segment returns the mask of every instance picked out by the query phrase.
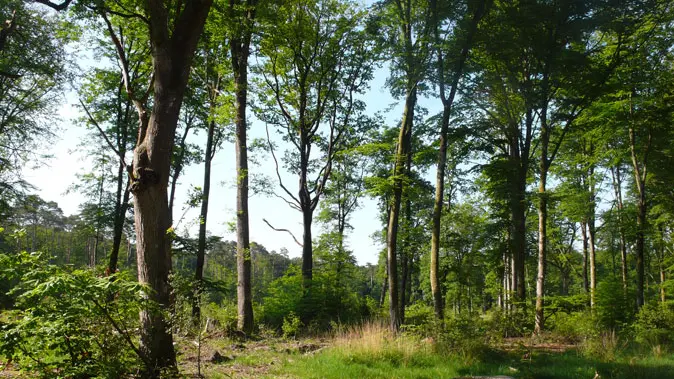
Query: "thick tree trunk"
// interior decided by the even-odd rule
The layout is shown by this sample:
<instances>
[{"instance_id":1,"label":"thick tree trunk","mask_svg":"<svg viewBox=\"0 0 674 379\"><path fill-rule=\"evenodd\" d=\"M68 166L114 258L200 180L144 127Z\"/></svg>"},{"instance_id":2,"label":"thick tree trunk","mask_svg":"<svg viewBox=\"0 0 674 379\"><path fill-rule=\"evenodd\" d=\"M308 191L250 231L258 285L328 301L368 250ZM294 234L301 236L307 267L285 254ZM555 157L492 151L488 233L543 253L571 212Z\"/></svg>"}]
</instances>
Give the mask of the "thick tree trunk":
<instances>
[{"instance_id":1,"label":"thick tree trunk","mask_svg":"<svg viewBox=\"0 0 674 379\"><path fill-rule=\"evenodd\" d=\"M147 109L138 107L141 125L134 155L132 192L135 198L134 202L138 272L138 279L140 283L149 287L152 291L146 295L158 306L143 309L140 313L140 348L148 367L143 376L153 378L173 375L176 371L176 359L170 327L161 310L169 307L170 286L169 275L171 264L170 239L167 233L172 224L167 191L169 179L172 152L178 119L190 70L191 62L211 4L211 0L193 0L186 3L169 30L168 12L165 3L154 0L146 0L145 5L149 15L150 33L154 71L154 87L153 106L148 118Z\"/></svg>"},{"instance_id":2,"label":"thick tree trunk","mask_svg":"<svg viewBox=\"0 0 674 379\"><path fill-rule=\"evenodd\" d=\"M201 314L201 294L203 290L203 274L206 245L207 220L209 201L210 189L211 167L214 146L214 138L216 126L215 122L211 120L209 124L205 154L204 165L204 171L202 195L198 241L196 258L195 285L196 286L193 300L192 313L193 320L196 325L200 322Z\"/></svg>"},{"instance_id":3,"label":"thick tree trunk","mask_svg":"<svg viewBox=\"0 0 674 379\"><path fill-rule=\"evenodd\" d=\"M397 243L400 211L402 198L402 194L405 181L404 176L408 174L406 171L406 165L407 157L411 152L411 142L414 111L417 93L416 84L411 84L408 91L398 141L396 156L396 161L394 170L393 201L391 206L387 232L387 248L389 287L389 298L390 302L389 307L390 327L393 332L397 333L400 327L399 301L398 292Z\"/></svg>"},{"instance_id":4,"label":"thick tree trunk","mask_svg":"<svg viewBox=\"0 0 674 379\"><path fill-rule=\"evenodd\" d=\"M250 30L244 32L243 40L234 39L231 43L232 63L235 80L236 104L236 146L237 178L237 312L237 328L246 333L251 333L254 325L252 301L250 241L249 232L248 187L249 182L247 152L247 123L246 112L248 83L247 79L250 36ZM254 17L254 13L249 13L249 22ZM234 6L233 2L229 5Z\"/></svg>"},{"instance_id":5,"label":"thick tree trunk","mask_svg":"<svg viewBox=\"0 0 674 379\"><path fill-rule=\"evenodd\" d=\"M313 211L310 206L302 210L303 224L302 269L303 280L306 290L310 287L313 276L313 258L312 235L312 231Z\"/></svg>"}]
</instances>

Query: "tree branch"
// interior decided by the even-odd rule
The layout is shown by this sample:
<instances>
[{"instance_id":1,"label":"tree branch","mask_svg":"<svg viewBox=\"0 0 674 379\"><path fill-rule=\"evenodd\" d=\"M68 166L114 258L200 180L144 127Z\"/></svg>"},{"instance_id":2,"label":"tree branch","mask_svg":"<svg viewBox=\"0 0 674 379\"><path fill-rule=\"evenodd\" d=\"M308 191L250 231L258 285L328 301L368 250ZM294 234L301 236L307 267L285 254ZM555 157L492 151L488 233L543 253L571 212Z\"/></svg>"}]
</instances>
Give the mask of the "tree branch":
<instances>
[{"instance_id":1,"label":"tree branch","mask_svg":"<svg viewBox=\"0 0 674 379\"><path fill-rule=\"evenodd\" d=\"M303 247L303 244L299 242L292 232L287 229L281 228L276 228L270 224L267 220L263 218L263 220L269 227L275 231L286 232L291 235L291 236L297 244L301 247Z\"/></svg>"},{"instance_id":2,"label":"tree branch","mask_svg":"<svg viewBox=\"0 0 674 379\"><path fill-rule=\"evenodd\" d=\"M62 3L58 4L52 3L51 1L47 0L33 0L34 2L45 5L57 11L62 11L66 9L70 4L73 0L64 0Z\"/></svg>"},{"instance_id":3,"label":"tree branch","mask_svg":"<svg viewBox=\"0 0 674 379\"><path fill-rule=\"evenodd\" d=\"M123 167L128 167L125 161L124 157L119 151L113 144L108 137L96 120L93 117L87 107L84 103L80 97L79 101L84 110L88 117L91 124L95 126L108 145L115 153L120 159L120 162L125 166Z\"/></svg>"}]
</instances>

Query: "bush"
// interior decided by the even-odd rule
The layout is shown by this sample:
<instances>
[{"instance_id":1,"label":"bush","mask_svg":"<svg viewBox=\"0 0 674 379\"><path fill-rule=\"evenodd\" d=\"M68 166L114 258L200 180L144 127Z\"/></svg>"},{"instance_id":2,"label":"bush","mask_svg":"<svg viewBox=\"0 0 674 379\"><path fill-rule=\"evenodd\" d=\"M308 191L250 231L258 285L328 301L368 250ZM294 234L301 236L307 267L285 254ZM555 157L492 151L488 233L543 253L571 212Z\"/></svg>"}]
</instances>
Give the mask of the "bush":
<instances>
[{"instance_id":1,"label":"bush","mask_svg":"<svg viewBox=\"0 0 674 379\"><path fill-rule=\"evenodd\" d=\"M622 282L616 278L608 278L597 285L596 296L596 312L597 320L602 328L608 330L616 330L621 331L627 327L633 316L633 306L630 300L634 298L630 293L625 293Z\"/></svg>"},{"instance_id":2,"label":"bush","mask_svg":"<svg viewBox=\"0 0 674 379\"><path fill-rule=\"evenodd\" d=\"M552 318L550 323L548 324L551 330L558 336L570 342L577 343L599 335L596 319L588 309L586 311L570 313L558 313Z\"/></svg>"},{"instance_id":3,"label":"bush","mask_svg":"<svg viewBox=\"0 0 674 379\"><path fill-rule=\"evenodd\" d=\"M141 354L135 345L131 334L139 325L138 313L140 309L147 309L149 305L142 295L147 290L119 273L109 277L100 277L90 270L77 270L71 271L49 264L48 257L40 253L23 253L12 255L0 255L0 276L20 279L8 294L15 298L15 308L5 315L6 322L0 325L0 355L17 362L22 370L38 373L42 377L120 377L132 374L142 363Z\"/></svg>"},{"instance_id":4,"label":"bush","mask_svg":"<svg viewBox=\"0 0 674 379\"><path fill-rule=\"evenodd\" d=\"M227 302L221 305L210 303L204 306L202 310L202 316L206 319L214 320L216 325L225 332L230 334L237 330L238 314L237 304L231 302Z\"/></svg>"},{"instance_id":5,"label":"bush","mask_svg":"<svg viewBox=\"0 0 674 379\"><path fill-rule=\"evenodd\" d=\"M579 345L578 350L581 355L593 359L598 359L605 362L614 361L627 347L627 340L621 340L620 336L613 330L608 331L604 331L586 339Z\"/></svg>"},{"instance_id":6,"label":"bush","mask_svg":"<svg viewBox=\"0 0 674 379\"><path fill-rule=\"evenodd\" d=\"M429 336L434 332L435 326L435 316L433 307L421 302L417 302L408 306L405 311L405 324L401 326L403 330L422 336Z\"/></svg>"},{"instance_id":7,"label":"bush","mask_svg":"<svg viewBox=\"0 0 674 379\"><path fill-rule=\"evenodd\" d=\"M529 336L533 332L534 322L533 307L528 307L524 310L521 308L507 312L501 310L497 310L489 315L486 319L486 323L485 327L491 336L504 338Z\"/></svg>"},{"instance_id":8,"label":"bush","mask_svg":"<svg viewBox=\"0 0 674 379\"><path fill-rule=\"evenodd\" d=\"M674 311L664 305L656 303L650 303L643 306L636 316L636 320L632 325L632 329L637 343L646 344L652 346L660 345L667 346L674 344Z\"/></svg>"},{"instance_id":9,"label":"bush","mask_svg":"<svg viewBox=\"0 0 674 379\"><path fill-rule=\"evenodd\" d=\"M293 312L291 312L284 318L282 326L283 338L289 338L291 337L296 338L299 332L300 328L302 324L298 316Z\"/></svg>"}]
</instances>

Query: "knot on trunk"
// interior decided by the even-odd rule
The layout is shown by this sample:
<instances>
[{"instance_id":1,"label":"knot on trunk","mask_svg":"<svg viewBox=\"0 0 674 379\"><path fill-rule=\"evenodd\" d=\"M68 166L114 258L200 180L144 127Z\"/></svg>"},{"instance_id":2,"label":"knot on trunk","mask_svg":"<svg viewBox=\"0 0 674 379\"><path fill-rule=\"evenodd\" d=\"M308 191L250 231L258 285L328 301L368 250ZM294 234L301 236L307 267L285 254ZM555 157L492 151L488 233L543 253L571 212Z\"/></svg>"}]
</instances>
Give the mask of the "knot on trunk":
<instances>
[{"instance_id":1,"label":"knot on trunk","mask_svg":"<svg viewBox=\"0 0 674 379\"><path fill-rule=\"evenodd\" d=\"M150 186L159 183L160 179L159 174L153 169L149 168L150 164L146 145L143 143L138 145L135 151L135 159L134 166L130 173L131 175L131 192L135 194L140 193Z\"/></svg>"}]
</instances>

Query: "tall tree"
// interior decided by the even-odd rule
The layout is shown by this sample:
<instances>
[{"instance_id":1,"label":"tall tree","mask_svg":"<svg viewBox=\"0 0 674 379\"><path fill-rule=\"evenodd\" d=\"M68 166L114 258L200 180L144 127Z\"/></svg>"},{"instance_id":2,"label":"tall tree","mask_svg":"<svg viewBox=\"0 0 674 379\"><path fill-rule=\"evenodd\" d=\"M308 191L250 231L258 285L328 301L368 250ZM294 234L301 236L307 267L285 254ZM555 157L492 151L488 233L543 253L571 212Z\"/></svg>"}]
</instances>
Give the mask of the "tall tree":
<instances>
[{"instance_id":1,"label":"tall tree","mask_svg":"<svg viewBox=\"0 0 674 379\"><path fill-rule=\"evenodd\" d=\"M232 33L230 40L231 64L234 75L236 116L235 120L236 132L237 204L237 307L238 311L237 328L249 334L253 327L253 316L251 282L251 264L249 226L248 195L249 185L246 111L248 94L248 62L253 26L257 12L258 0L230 0L229 5Z\"/></svg>"},{"instance_id":2,"label":"tall tree","mask_svg":"<svg viewBox=\"0 0 674 379\"><path fill-rule=\"evenodd\" d=\"M264 33L260 50L265 59L261 69L263 80L261 95L262 106L258 111L258 116L264 121L275 126L284 141L291 144L292 153L285 155L285 163L290 170L297 173L299 178L298 194L294 194L283 182L278 161L270 135L268 140L280 186L285 194L283 198L292 208L301 212L303 221L302 256L302 273L306 290L310 286L313 266L312 229L313 216L331 173L335 155L342 149L342 138L345 130L349 128L364 105L354 97L363 91L371 74L372 67L369 51L370 47L363 32L359 31L362 12L352 3L333 0L324 0L315 3L306 1L284 3L273 9L275 16L272 24L263 26ZM320 152L320 157L311 154L316 149Z\"/></svg>"},{"instance_id":3,"label":"tall tree","mask_svg":"<svg viewBox=\"0 0 674 379\"><path fill-rule=\"evenodd\" d=\"M130 6L124 3L110 3L82 4L103 18L118 56L127 95L132 99L139 119L138 136L132 164L129 170L131 181L131 191L134 196L134 211L139 282L152 290L147 296L158 305L141 310L140 349L148 365L145 376L155 378L166 372L176 372L176 360L172 334L161 308L168 307L170 291L169 276L171 260L169 230L171 226L171 217L167 192L175 134L191 68L192 60L213 0L196 0L185 3L166 3L154 0L146 0L142 8ZM124 20L138 22L140 30L146 30L152 59L153 79L145 93L138 93L131 85L129 70L133 63L125 52L118 33L106 14L110 13L123 16ZM152 103L144 102L151 95Z\"/></svg>"},{"instance_id":4,"label":"tall tree","mask_svg":"<svg viewBox=\"0 0 674 379\"><path fill-rule=\"evenodd\" d=\"M446 167L449 124L452 107L457 90L472 43L474 35L486 9L487 0L478 1L476 5L471 2L462 3L457 2L451 16L442 15L436 0L432 0L431 4L434 26L434 39L437 58L437 82L439 90L439 96L443 106L439 137L439 150L438 154L434 209L432 219L433 223L431 231L430 280L436 318L440 320L443 319L443 309L442 294L438 274L439 268L440 226L444 199L445 171ZM449 52L445 51L449 46L461 50L456 59L448 59ZM450 91L447 95L446 72L449 68ZM463 11L465 15L464 18L457 20L453 19ZM452 25L457 21L459 26L450 27L446 25ZM450 45L455 43L455 47Z\"/></svg>"},{"instance_id":5,"label":"tall tree","mask_svg":"<svg viewBox=\"0 0 674 379\"><path fill-rule=\"evenodd\" d=\"M412 148L412 131L419 87L427 74L426 67L431 54L430 44L433 28L429 21L430 11L429 6L426 2L413 0L396 0L376 2L371 27L382 38L379 42L393 58L390 63L391 75L389 82L393 94L404 99L404 106L396 150L394 168L391 176L392 184L392 194L387 223L387 264L389 295L389 314L391 331L398 332L401 323L398 287L398 269L397 265L398 243L398 233L403 191L409 170L408 164Z\"/></svg>"}]
</instances>

